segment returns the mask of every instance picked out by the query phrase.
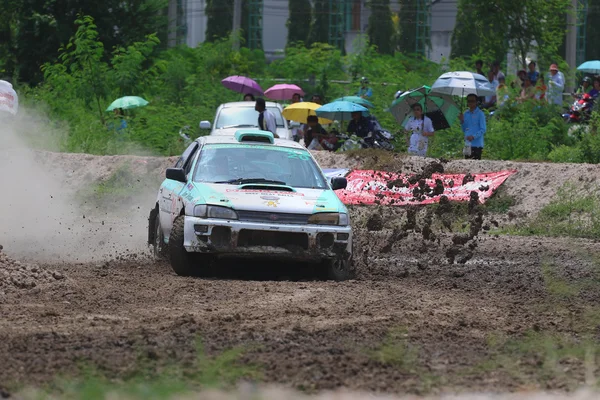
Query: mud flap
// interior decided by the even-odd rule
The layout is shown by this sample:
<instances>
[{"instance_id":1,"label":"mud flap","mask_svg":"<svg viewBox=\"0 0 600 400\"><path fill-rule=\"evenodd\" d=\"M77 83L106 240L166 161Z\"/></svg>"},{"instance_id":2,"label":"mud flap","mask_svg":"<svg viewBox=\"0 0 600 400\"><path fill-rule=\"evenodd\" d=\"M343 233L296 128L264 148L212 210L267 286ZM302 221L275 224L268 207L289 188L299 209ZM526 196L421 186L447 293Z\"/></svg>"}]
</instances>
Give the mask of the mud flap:
<instances>
[{"instance_id":1,"label":"mud flap","mask_svg":"<svg viewBox=\"0 0 600 400\"><path fill-rule=\"evenodd\" d=\"M158 214L159 210L158 205L150 211L149 217L148 222L149 220L148 231L148 245L153 245L154 243L155 225L156 217Z\"/></svg>"}]
</instances>

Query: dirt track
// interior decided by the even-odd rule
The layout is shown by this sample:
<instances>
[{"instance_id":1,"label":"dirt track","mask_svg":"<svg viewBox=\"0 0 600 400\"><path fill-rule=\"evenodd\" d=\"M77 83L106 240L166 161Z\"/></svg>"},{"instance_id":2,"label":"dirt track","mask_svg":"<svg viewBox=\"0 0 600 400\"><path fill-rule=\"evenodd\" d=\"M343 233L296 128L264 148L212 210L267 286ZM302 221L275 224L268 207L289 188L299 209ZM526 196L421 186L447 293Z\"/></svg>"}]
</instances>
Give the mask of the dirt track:
<instances>
[{"instance_id":1,"label":"dirt track","mask_svg":"<svg viewBox=\"0 0 600 400\"><path fill-rule=\"evenodd\" d=\"M438 231L439 242L424 239L421 229L397 229L406 220L405 209L354 209L352 214L356 235L357 280L341 283L313 280L314 274L279 264L257 266L243 262L222 265L218 275L200 278L178 278L167 264L149 261L141 251L145 234L145 219L153 198L142 190L125 209L107 216L113 204L87 204L84 228L89 231L116 232L112 242L128 239L125 247L137 250L116 261L114 255L126 253L124 247L112 248L112 255L104 252L98 261L57 261L50 257L34 266L18 265L5 256L0 262L0 336L0 360L6 361L0 371L0 387L48 382L60 372L77 372L79 360L98 367L115 377L135 368L139 357L161 365L171 360L191 362L195 356L195 338L201 337L211 355L238 345L248 347L242 359L261 366L265 381L308 390L343 388L402 393L485 390L502 391L526 388L572 389L599 374L600 352L591 367L575 357L553 366L551 377L539 373L547 361L534 353L520 354L518 367L502 366L489 370L483 366L502 351L489 344L491 336L520 340L528 331L578 338L587 333L598 338L600 327L585 324L589 310L600 306L599 291L581 289L567 297L551 290L549 276L567 287L598 278L600 244L587 240L510 237L498 237L482 232L449 255L454 234ZM518 169L533 171L507 180L507 191L521 197L515 208L524 217L549 200L559 183L542 185L538 177L547 176L553 168L563 181L599 170L594 166L550 166L510 163ZM72 155L45 154L41 159L44 165L73 170L71 180L90 182L105 178L122 159ZM132 157L134 177L159 171L173 160ZM19 230L13 225L0 238L11 257L34 258L41 253L11 253L9 230ZM471 165L456 161L450 169L498 170L501 164ZM383 226L369 232L367 224L373 213L382 213ZM391 359L375 351L391 341L396 346ZM338 159L335 164L325 159L322 167L351 165L351 161ZM81 241L81 252L93 254L93 246ZM119 216L128 212L135 215L125 224ZM545 195L531 202L529 191ZM134 225L135 235L129 235L128 225ZM421 160L411 161L417 169Z\"/></svg>"}]
</instances>

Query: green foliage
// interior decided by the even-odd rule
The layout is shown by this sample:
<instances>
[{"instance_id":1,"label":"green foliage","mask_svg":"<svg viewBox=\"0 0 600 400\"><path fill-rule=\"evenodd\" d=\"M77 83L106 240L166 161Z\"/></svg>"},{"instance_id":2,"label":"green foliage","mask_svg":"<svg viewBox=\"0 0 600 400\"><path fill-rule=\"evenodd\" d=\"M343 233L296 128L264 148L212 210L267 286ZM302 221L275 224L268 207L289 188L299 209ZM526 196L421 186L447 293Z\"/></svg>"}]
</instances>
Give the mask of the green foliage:
<instances>
[{"instance_id":1,"label":"green foliage","mask_svg":"<svg viewBox=\"0 0 600 400\"><path fill-rule=\"evenodd\" d=\"M398 16L399 24L402 28L401 28L399 44L400 51L406 54L414 54L416 51L417 13L417 0L401 0L400 6L401 6Z\"/></svg>"},{"instance_id":2,"label":"green foliage","mask_svg":"<svg viewBox=\"0 0 600 400\"><path fill-rule=\"evenodd\" d=\"M210 42L226 38L230 34L232 29L233 7L233 0L207 0L206 5L205 13L207 17L207 26L205 34L207 41Z\"/></svg>"},{"instance_id":3,"label":"green foliage","mask_svg":"<svg viewBox=\"0 0 600 400\"><path fill-rule=\"evenodd\" d=\"M312 6L309 0L297 0L295 1L290 1L288 6L289 8L289 17L286 24L288 31L288 36L287 40L288 46L299 43L307 45L310 32L312 17Z\"/></svg>"},{"instance_id":4,"label":"green foliage","mask_svg":"<svg viewBox=\"0 0 600 400\"><path fill-rule=\"evenodd\" d=\"M370 43L376 47L378 52L384 54L393 54L395 49L391 39L394 35L394 29L390 7L390 0L370 0L369 5L371 9L371 14L369 18L369 22L367 31Z\"/></svg>"}]
</instances>

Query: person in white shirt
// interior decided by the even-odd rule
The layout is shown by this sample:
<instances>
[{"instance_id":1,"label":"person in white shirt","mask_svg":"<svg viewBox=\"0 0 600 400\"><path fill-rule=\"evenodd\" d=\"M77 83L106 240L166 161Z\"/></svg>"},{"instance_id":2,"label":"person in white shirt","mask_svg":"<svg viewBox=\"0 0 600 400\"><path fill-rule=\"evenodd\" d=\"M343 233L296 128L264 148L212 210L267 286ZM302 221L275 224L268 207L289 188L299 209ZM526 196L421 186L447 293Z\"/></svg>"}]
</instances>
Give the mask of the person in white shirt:
<instances>
[{"instance_id":1,"label":"person in white shirt","mask_svg":"<svg viewBox=\"0 0 600 400\"><path fill-rule=\"evenodd\" d=\"M273 113L266 109L266 104L264 98L256 98L255 109L259 114L258 121L259 129L272 132L275 138L279 138L279 137L276 131L277 129L275 117Z\"/></svg>"},{"instance_id":2,"label":"person in white shirt","mask_svg":"<svg viewBox=\"0 0 600 400\"><path fill-rule=\"evenodd\" d=\"M551 104L562 105L563 103L563 98L562 96L565 85L564 75L558 70L558 66L555 64L550 65L550 73L549 88L548 92L546 96L547 101Z\"/></svg>"},{"instance_id":3,"label":"person in white shirt","mask_svg":"<svg viewBox=\"0 0 600 400\"><path fill-rule=\"evenodd\" d=\"M406 123L404 127L407 134L410 134L408 152L410 154L416 155L424 157L426 156L428 145L428 138L434 136L434 131L431 119L424 115L422 107L418 102L412 105L413 114Z\"/></svg>"}]
</instances>

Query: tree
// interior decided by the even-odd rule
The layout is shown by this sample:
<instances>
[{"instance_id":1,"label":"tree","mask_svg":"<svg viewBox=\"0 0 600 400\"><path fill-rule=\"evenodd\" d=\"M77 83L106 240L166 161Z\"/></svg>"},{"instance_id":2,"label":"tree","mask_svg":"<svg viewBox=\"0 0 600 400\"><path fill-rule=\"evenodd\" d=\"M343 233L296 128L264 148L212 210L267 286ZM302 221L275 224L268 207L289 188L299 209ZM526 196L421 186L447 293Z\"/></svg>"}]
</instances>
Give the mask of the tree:
<instances>
[{"instance_id":1,"label":"tree","mask_svg":"<svg viewBox=\"0 0 600 400\"><path fill-rule=\"evenodd\" d=\"M588 11L586 25L586 43L585 50L586 60L595 60L600 59L600 48L597 43L600 43L600 25L595 23L600 20L600 0L588 0Z\"/></svg>"},{"instance_id":2,"label":"tree","mask_svg":"<svg viewBox=\"0 0 600 400\"><path fill-rule=\"evenodd\" d=\"M371 14L369 18L369 22L367 31L370 43L377 46L378 52L382 54L393 54L395 49L392 41L394 36L395 31L392 19L392 14L390 8L390 0L372 0L368 3L371 9Z\"/></svg>"},{"instance_id":3,"label":"tree","mask_svg":"<svg viewBox=\"0 0 600 400\"><path fill-rule=\"evenodd\" d=\"M233 8L233 0L207 0L205 11L207 18L207 26L205 34L206 41L211 42L219 40L228 36L232 30Z\"/></svg>"},{"instance_id":4,"label":"tree","mask_svg":"<svg viewBox=\"0 0 600 400\"><path fill-rule=\"evenodd\" d=\"M114 47L143 40L147 33L158 32L166 32L167 19L163 12L166 6L166 0L108 0L98 1L76 0L0 0L0 39L0 56L8 53L8 62L5 62L5 74L21 81L33 84L39 83L43 77L39 67L45 63L56 60L58 48L67 43L79 28L74 23L75 16L79 13L92 17L98 33L104 44L104 58L108 56Z\"/></svg>"},{"instance_id":5,"label":"tree","mask_svg":"<svg viewBox=\"0 0 600 400\"><path fill-rule=\"evenodd\" d=\"M289 2L289 17L286 25L288 29L288 36L287 41L289 45L297 42L301 42L307 44L311 26L312 14L312 8L310 0L297 0Z\"/></svg>"},{"instance_id":6,"label":"tree","mask_svg":"<svg viewBox=\"0 0 600 400\"><path fill-rule=\"evenodd\" d=\"M400 10L398 13L399 25L401 26L399 43L400 51L406 54L416 53L416 30L417 16L416 14L417 6L416 2L419 0L400 0Z\"/></svg>"},{"instance_id":7,"label":"tree","mask_svg":"<svg viewBox=\"0 0 600 400\"><path fill-rule=\"evenodd\" d=\"M329 38L329 15L328 0L314 0L314 8L313 17L310 29L309 38L309 44L318 43L329 43L328 36Z\"/></svg>"}]
</instances>

